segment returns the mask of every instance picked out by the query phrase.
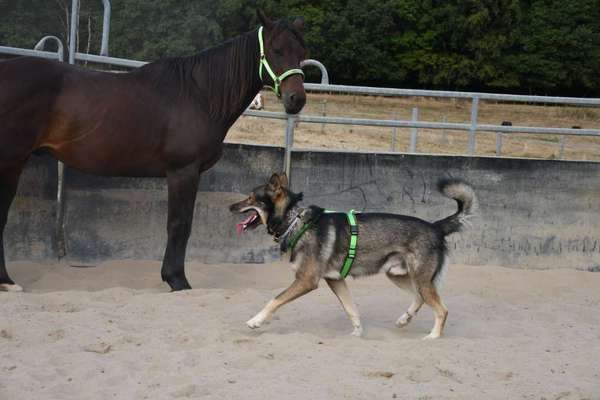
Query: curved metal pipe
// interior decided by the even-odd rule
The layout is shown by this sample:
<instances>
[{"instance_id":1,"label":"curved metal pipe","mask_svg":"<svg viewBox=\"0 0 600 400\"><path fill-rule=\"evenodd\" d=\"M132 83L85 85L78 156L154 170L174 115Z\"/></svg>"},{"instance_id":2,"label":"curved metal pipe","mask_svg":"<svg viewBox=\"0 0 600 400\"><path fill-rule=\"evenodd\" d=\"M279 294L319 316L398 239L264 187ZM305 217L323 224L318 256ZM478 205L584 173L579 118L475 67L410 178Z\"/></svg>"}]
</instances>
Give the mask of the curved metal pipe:
<instances>
[{"instance_id":1,"label":"curved metal pipe","mask_svg":"<svg viewBox=\"0 0 600 400\"><path fill-rule=\"evenodd\" d=\"M110 0L103 0L104 9L102 37L100 53L101 56L109 56L109 39L110 29L111 9L111 5Z\"/></svg>"},{"instance_id":2,"label":"curved metal pipe","mask_svg":"<svg viewBox=\"0 0 600 400\"><path fill-rule=\"evenodd\" d=\"M47 41L52 40L56 42L58 47L57 52L58 57L59 61L63 62L64 60L64 46L62 42L58 37L54 36L45 36L35 45L34 50L42 51L44 48Z\"/></svg>"},{"instance_id":3,"label":"curved metal pipe","mask_svg":"<svg viewBox=\"0 0 600 400\"><path fill-rule=\"evenodd\" d=\"M320 62L316 60L312 59L303 60L300 64L301 67L310 66L315 66L319 68L321 72L321 84L326 85L330 84L329 83L329 77L328 72L325 66Z\"/></svg>"}]
</instances>

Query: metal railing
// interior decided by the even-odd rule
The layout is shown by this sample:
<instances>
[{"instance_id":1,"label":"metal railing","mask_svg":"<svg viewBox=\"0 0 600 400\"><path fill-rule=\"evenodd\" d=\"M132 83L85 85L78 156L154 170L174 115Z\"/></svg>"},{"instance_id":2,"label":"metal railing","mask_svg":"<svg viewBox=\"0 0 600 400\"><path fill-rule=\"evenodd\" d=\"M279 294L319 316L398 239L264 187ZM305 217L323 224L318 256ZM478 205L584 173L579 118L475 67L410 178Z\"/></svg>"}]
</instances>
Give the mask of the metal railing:
<instances>
[{"instance_id":1,"label":"metal railing","mask_svg":"<svg viewBox=\"0 0 600 400\"><path fill-rule=\"evenodd\" d=\"M0 54L5 54L17 56L30 56L51 59L59 61L63 61L64 54L60 51L54 52L38 50L27 49L11 47L7 46L0 46ZM62 43L60 49L62 49Z\"/></svg>"},{"instance_id":2,"label":"metal railing","mask_svg":"<svg viewBox=\"0 0 600 400\"><path fill-rule=\"evenodd\" d=\"M377 127L406 128L412 128L410 136L409 153L417 153L417 128L444 130L455 130L468 132L468 155L475 156L476 138L476 132L496 132L496 156L501 156L502 140L502 134L541 134L562 135L560 142L559 159L564 155L564 135L600 137L600 129L586 129L520 126L507 126L478 123L479 99L510 102L556 104L567 105L600 106L600 99L594 98L584 98L528 96L501 94L420 90L313 84L307 83L305 89L317 92L388 96L397 97L407 97L468 98L472 99L470 118L470 123L457 123L418 121L418 109L413 109L412 120L351 118L343 117L330 117L314 115L291 115L281 112L247 110L244 115L248 116L275 119L286 120L284 169L289 178L291 170L291 155L294 149L294 130L297 122L301 122L317 124L332 124ZM395 137L392 137L392 148L395 149Z\"/></svg>"},{"instance_id":3,"label":"metal railing","mask_svg":"<svg viewBox=\"0 0 600 400\"><path fill-rule=\"evenodd\" d=\"M518 95L471 92L461 92L403 89L337 85L329 85L306 83L305 88L312 92L386 96L391 97L422 97L471 99L470 123L448 123L417 121L417 115L413 115L413 120L354 119L356 118L328 117L312 115L289 116L284 113L277 113L262 111L250 111L245 114L250 116L279 119L294 119L300 122L328 124L358 125L362 126L381 127L423 128L434 129L468 131L468 155L474 155L476 147L476 132L496 132L496 155L500 156L503 133L545 134L583 136L600 136L600 129L584 129L495 125L478 123L479 105L480 100L486 100L502 102L533 103L584 106L600 106L600 98L584 98ZM416 140L415 131L412 131L409 152L416 153ZM289 135L286 128L286 138L293 137L293 132Z\"/></svg>"},{"instance_id":4,"label":"metal railing","mask_svg":"<svg viewBox=\"0 0 600 400\"><path fill-rule=\"evenodd\" d=\"M79 20L80 0L72 0L71 7L69 43L69 63L74 64L76 59L77 47L77 39ZM108 56L109 52L109 38L110 30L111 8L110 0L102 0L104 9L103 14L103 28L102 33L100 55L103 56Z\"/></svg>"}]
</instances>

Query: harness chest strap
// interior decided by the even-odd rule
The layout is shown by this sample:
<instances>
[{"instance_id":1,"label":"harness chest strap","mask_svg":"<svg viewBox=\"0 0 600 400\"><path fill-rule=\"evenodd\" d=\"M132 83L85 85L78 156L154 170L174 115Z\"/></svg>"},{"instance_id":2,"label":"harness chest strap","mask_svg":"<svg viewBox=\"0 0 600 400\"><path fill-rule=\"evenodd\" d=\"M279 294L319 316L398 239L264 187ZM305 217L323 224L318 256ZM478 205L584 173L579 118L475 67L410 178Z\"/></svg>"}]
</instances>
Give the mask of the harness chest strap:
<instances>
[{"instance_id":1,"label":"harness chest strap","mask_svg":"<svg viewBox=\"0 0 600 400\"><path fill-rule=\"evenodd\" d=\"M348 252L341 269L340 274L342 278L346 278L350 271L356 256L356 251L358 240L358 225L354 214L356 210L351 210L346 214L350 230L350 236ZM306 231L314 225L315 220L305 223L295 235L290 239L288 248L292 250ZM330 211L325 211L325 213L333 213Z\"/></svg>"},{"instance_id":2,"label":"harness chest strap","mask_svg":"<svg viewBox=\"0 0 600 400\"><path fill-rule=\"evenodd\" d=\"M288 70L277 76L270 66L266 58L264 49L263 34L263 27L261 26L258 31L258 37L260 50L259 71L259 76L262 82L263 78L263 68L265 69L275 85L273 87L266 85L265 86L269 88L274 92L277 97L281 97L280 86L281 82L288 77L295 74L300 74L304 78L304 74L302 70L298 68Z\"/></svg>"},{"instance_id":3,"label":"harness chest strap","mask_svg":"<svg viewBox=\"0 0 600 400\"><path fill-rule=\"evenodd\" d=\"M293 235L290 239L287 246L290 250L294 250L293 249L303 235L308 229L312 227L312 226L315 221L311 220L303 225L296 234Z\"/></svg>"}]
</instances>

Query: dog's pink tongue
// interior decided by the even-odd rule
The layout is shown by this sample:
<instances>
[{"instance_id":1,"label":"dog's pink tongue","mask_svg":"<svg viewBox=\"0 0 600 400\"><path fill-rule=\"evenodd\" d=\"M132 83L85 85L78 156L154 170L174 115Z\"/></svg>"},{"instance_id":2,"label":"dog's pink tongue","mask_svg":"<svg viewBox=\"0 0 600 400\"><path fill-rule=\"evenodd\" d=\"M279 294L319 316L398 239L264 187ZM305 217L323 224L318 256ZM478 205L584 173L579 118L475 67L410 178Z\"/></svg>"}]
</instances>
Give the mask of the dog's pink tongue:
<instances>
[{"instance_id":1,"label":"dog's pink tongue","mask_svg":"<svg viewBox=\"0 0 600 400\"><path fill-rule=\"evenodd\" d=\"M245 224L242 222L236 224L236 231L238 235L241 235L244 229Z\"/></svg>"},{"instance_id":2,"label":"dog's pink tongue","mask_svg":"<svg viewBox=\"0 0 600 400\"><path fill-rule=\"evenodd\" d=\"M238 235L242 235L241 234L245 229L247 225L253 221L256 217L256 213L252 212L247 218L237 224L236 225L236 230Z\"/></svg>"}]
</instances>

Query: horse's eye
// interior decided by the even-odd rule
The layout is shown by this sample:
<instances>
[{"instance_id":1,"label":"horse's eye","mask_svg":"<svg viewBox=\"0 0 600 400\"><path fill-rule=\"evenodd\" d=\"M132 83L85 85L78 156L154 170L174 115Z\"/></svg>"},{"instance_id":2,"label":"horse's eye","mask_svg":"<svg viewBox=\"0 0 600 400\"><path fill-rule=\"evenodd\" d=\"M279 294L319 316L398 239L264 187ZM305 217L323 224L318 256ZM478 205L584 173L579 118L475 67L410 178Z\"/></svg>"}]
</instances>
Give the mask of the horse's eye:
<instances>
[{"instance_id":1,"label":"horse's eye","mask_svg":"<svg viewBox=\"0 0 600 400\"><path fill-rule=\"evenodd\" d=\"M281 49L277 48L274 48L274 53L277 55L282 55L282 53Z\"/></svg>"}]
</instances>

